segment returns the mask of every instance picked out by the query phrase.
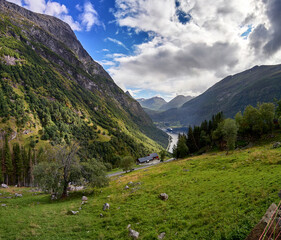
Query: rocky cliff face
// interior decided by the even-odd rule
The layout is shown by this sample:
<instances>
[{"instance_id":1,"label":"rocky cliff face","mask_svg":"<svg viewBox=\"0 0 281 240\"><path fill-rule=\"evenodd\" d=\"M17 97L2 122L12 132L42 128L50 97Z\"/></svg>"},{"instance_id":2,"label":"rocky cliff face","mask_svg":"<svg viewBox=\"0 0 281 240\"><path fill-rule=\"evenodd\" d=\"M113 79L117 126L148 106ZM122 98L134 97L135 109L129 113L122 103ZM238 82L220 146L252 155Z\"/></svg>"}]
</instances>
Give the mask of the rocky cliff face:
<instances>
[{"instance_id":1,"label":"rocky cliff face","mask_svg":"<svg viewBox=\"0 0 281 240\"><path fill-rule=\"evenodd\" d=\"M167 136L155 127L150 119L142 109L139 103L123 92L114 82L107 72L96 62L90 57L76 37L69 25L58 19L50 16L34 13L14 4L0 0L0 64L2 76L0 88L6 84L10 85L16 98L18 93L24 97L22 105L31 107L25 110L33 113L29 118L40 119L44 134L54 124L59 128L66 123L58 117L52 117L54 109L53 104L59 104L61 109L66 107L75 113L91 120L93 124L99 126L113 135L107 138L100 136L102 140L110 143L111 139L120 137L119 129L124 139L131 138L130 142L135 139L137 151L143 148L143 144L137 147L142 141L150 142L143 135L148 135L152 139L157 141L164 146L167 142ZM45 123L46 117L41 116L39 102L45 99L46 110L51 116L51 120ZM123 144L123 150L129 152L135 151L127 143ZM8 105L14 103L8 101L8 96L4 96ZM37 101L29 102L33 97L34 93ZM79 120L70 120L78 124ZM159 146L153 142L154 147ZM79 123L80 127L85 123Z\"/></svg>"}]
</instances>

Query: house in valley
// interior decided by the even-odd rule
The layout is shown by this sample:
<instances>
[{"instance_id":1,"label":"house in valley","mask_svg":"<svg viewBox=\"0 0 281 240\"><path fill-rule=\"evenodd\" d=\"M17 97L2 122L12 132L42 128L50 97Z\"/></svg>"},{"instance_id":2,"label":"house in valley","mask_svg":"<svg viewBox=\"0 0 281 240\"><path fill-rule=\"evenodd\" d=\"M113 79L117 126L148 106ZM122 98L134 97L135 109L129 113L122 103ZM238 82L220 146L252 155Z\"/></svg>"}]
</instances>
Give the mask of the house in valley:
<instances>
[{"instance_id":1,"label":"house in valley","mask_svg":"<svg viewBox=\"0 0 281 240\"><path fill-rule=\"evenodd\" d=\"M153 153L145 157L139 158L138 157L137 162L138 164L149 163L151 161L155 160L159 160L159 157L157 153Z\"/></svg>"}]
</instances>

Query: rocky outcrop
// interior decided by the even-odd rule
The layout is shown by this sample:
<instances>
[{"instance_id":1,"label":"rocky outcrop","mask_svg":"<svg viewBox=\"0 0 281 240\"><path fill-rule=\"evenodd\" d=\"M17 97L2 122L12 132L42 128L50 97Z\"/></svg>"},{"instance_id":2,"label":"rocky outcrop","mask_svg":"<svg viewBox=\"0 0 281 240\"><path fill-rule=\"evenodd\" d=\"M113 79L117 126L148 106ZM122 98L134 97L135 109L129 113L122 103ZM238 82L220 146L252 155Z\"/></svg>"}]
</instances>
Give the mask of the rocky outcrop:
<instances>
[{"instance_id":1,"label":"rocky outcrop","mask_svg":"<svg viewBox=\"0 0 281 240\"><path fill-rule=\"evenodd\" d=\"M272 203L270 207L267 210L265 214L262 218L261 220L254 228L245 240L255 240L260 239L260 238L263 233L265 234L262 239L265 240L270 240L273 234L270 234L274 232L274 231L278 233L280 230L281 232L281 227L279 223L279 219L281 218L281 213L280 211L276 211L277 207L278 206L274 203ZM264 228L266 228L268 223L269 223L268 230ZM271 217L272 218L274 219L271 221ZM272 222L272 226L271 223Z\"/></svg>"}]
</instances>

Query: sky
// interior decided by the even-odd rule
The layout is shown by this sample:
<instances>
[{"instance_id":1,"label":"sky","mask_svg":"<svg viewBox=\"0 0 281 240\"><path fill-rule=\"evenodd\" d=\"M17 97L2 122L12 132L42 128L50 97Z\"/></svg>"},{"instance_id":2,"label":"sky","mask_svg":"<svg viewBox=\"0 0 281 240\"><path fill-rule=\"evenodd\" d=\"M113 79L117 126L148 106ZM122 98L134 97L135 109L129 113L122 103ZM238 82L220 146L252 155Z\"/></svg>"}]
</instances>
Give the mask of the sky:
<instances>
[{"instance_id":1,"label":"sky","mask_svg":"<svg viewBox=\"0 0 281 240\"><path fill-rule=\"evenodd\" d=\"M107 70L115 82L125 91L129 91L134 98L149 98L155 96L160 96L168 100L178 95L186 95L197 96L225 77L245 70L257 65L281 64L281 0L133 0L22 0L8 0L33 11L58 17L69 24L88 53Z\"/></svg>"}]
</instances>

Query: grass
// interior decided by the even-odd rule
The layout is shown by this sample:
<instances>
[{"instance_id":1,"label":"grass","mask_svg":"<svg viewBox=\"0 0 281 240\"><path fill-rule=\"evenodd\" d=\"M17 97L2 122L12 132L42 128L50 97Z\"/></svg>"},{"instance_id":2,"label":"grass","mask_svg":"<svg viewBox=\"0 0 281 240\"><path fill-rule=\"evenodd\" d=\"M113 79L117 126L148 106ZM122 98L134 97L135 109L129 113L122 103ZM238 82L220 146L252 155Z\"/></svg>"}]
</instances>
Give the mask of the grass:
<instances>
[{"instance_id":1,"label":"grass","mask_svg":"<svg viewBox=\"0 0 281 240\"><path fill-rule=\"evenodd\" d=\"M278 194L280 189L281 177L281 149L271 149L271 145L265 145L246 150L238 150L226 156L223 152L213 153L182 160L166 163L113 178L109 187L99 190L88 189L83 192L75 192L66 200L50 201L48 195L31 193L28 188L12 188L0 191L4 197L15 192L23 192L23 198L12 199L0 198L0 204L6 203L7 207L0 207L0 239L123 239L129 239L127 225L131 224L133 229L140 232L140 239L156 239L161 232L166 232L166 239L244 239L254 226L261 218L272 202L279 203ZM81 197L85 194L89 199L88 204L84 205L77 216L67 215L68 210L78 210L81 205ZM167 193L170 198L166 201L159 200L158 195L163 192ZM110 205L110 211L103 212L102 207L107 201ZM123 188L131 181L130 189L126 190ZM105 216L100 218L100 212Z\"/></svg>"}]
</instances>

